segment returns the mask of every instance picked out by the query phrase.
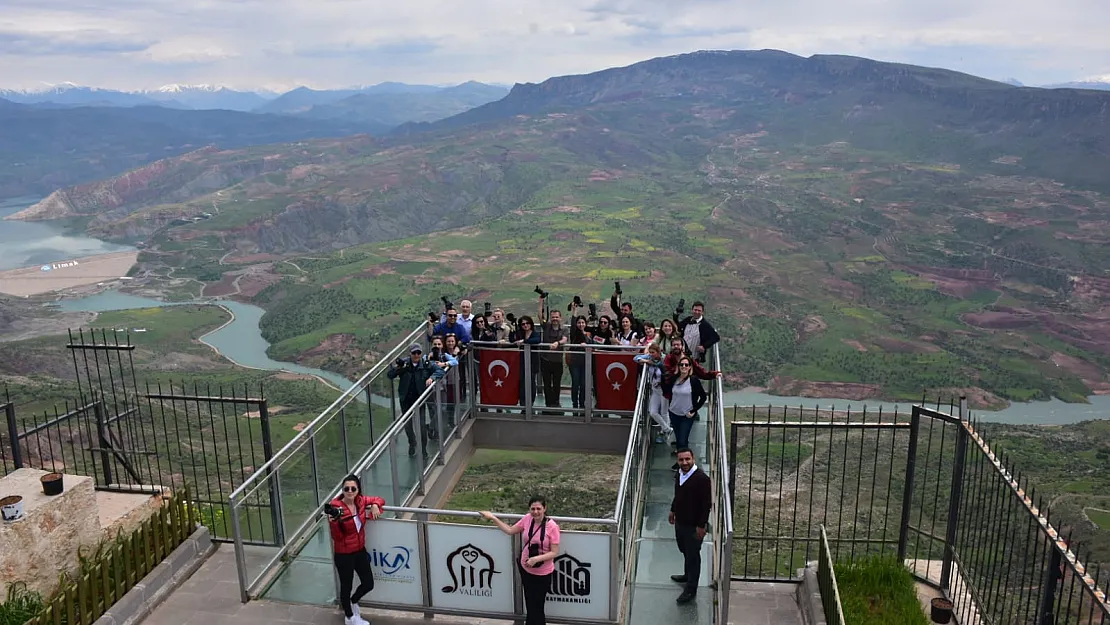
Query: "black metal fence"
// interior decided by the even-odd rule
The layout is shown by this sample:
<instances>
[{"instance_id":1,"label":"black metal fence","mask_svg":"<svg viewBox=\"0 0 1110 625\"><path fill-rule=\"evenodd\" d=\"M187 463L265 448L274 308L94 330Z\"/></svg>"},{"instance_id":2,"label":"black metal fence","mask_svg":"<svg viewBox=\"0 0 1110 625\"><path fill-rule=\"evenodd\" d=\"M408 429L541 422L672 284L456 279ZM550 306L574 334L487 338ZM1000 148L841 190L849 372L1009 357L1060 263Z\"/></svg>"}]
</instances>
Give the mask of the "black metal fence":
<instances>
[{"instance_id":1,"label":"black metal fence","mask_svg":"<svg viewBox=\"0 0 1110 625\"><path fill-rule=\"evenodd\" d=\"M798 569L818 559L822 525L826 528L833 560L846 563L862 557L891 557L903 562L917 579L940 589L954 602L959 622L1048 625L1104 623L1110 619L1106 596L1110 576L1089 569L1078 556L1079 548L1053 528L1048 510L1032 492L1027 479L1012 473L1004 459L997 457L962 404L950 403L946 408L914 406L908 411L766 408L734 409L731 431L732 489L735 514L733 579L795 581Z\"/></svg>"},{"instance_id":2,"label":"black metal fence","mask_svg":"<svg viewBox=\"0 0 1110 625\"><path fill-rule=\"evenodd\" d=\"M10 400L0 404L5 420L0 459L4 471L25 467L92 477L98 490L147 493L187 489L202 519L217 540L231 540L229 494L274 455L268 403L260 389L193 384L137 385L131 354L135 346L115 332L70 333L69 344L77 380L79 399L45 411L21 414ZM255 544L276 544L281 530L277 493L263 493L242 516L245 539Z\"/></svg>"}]
</instances>

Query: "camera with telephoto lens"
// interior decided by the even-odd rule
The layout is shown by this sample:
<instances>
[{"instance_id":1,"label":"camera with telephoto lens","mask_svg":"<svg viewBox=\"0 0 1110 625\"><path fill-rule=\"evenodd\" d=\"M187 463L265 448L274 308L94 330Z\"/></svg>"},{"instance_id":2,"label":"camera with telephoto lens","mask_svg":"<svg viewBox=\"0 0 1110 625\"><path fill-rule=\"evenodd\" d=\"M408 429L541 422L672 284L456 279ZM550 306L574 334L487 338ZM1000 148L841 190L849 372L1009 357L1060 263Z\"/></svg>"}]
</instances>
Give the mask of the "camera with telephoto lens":
<instances>
[{"instance_id":1,"label":"camera with telephoto lens","mask_svg":"<svg viewBox=\"0 0 1110 625\"><path fill-rule=\"evenodd\" d=\"M568 304L567 310L569 312L573 311L575 307L582 307L583 303L579 295L575 295L571 304Z\"/></svg>"},{"instance_id":2,"label":"camera with telephoto lens","mask_svg":"<svg viewBox=\"0 0 1110 625\"><path fill-rule=\"evenodd\" d=\"M533 291L539 295L541 299L545 299L548 297L549 293L541 289L539 285L537 285Z\"/></svg>"},{"instance_id":3,"label":"camera with telephoto lens","mask_svg":"<svg viewBox=\"0 0 1110 625\"><path fill-rule=\"evenodd\" d=\"M618 295L622 295L622 291L619 280L614 282L615 286L615 293Z\"/></svg>"},{"instance_id":4,"label":"camera with telephoto lens","mask_svg":"<svg viewBox=\"0 0 1110 625\"><path fill-rule=\"evenodd\" d=\"M323 512L328 516L336 520L340 518L342 513L340 509L334 506L329 503L325 503L323 507Z\"/></svg>"},{"instance_id":5,"label":"camera with telephoto lens","mask_svg":"<svg viewBox=\"0 0 1110 625\"><path fill-rule=\"evenodd\" d=\"M455 308L454 303L445 296L441 296L441 302L444 304L445 310Z\"/></svg>"},{"instance_id":6,"label":"camera with telephoto lens","mask_svg":"<svg viewBox=\"0 0 1110 625\"><path fill-rule=\"evenodd\" d=\"M590 303L588 307L589 311L589 320L597 320L597 308L595 303Z\"/></svg>"},{"instance_id":7,"label":"camera with telephoto lens","mask_svg":"<svg viewBox=\"0 0 1110 625\"><path fill-rule=\"evenodd\" d=\"M679 314L683 314L685 307L685 299L681 298L675 311Z\"/></svg>"},{"instance_id":8,"label":"camera with telephoto lens","mask_svg":"<svg viewBox=\"0 0 1110 625\"><path fill-rule=\"evenodd\" d=\"M486 316L490 315L492 311L492 307L490 302L485 302L484 305L484 309Z\"/></svg>"}]
</instances>

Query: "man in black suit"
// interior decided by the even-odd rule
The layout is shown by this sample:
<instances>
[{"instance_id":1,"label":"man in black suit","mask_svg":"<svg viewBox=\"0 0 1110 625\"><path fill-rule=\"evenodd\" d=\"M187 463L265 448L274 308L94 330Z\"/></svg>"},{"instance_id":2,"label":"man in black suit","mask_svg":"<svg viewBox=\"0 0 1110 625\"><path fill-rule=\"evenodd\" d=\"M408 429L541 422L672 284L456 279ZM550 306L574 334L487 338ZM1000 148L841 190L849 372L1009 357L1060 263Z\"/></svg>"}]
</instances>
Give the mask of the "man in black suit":
<instances>
[{"instance_id":1,"label":"man in black suit","mask_svg":"<svg viewBox=\"0 0 1110 625\"><path fill-rule=\"evenodd\" d=\"M696 595L700 575L702 542L706 534L712 503L712 488L710 478L695 464L693 452L687 447L677 450L677 461L679 470L675 477L674 495L669 516L669 523L675 526L675 533L677 545L684 558L684 573L680 575L672 575L671 580L684 585L684 590L677 599L677 603L684 604L693 600Z\"/></svg>"}]
</instances>

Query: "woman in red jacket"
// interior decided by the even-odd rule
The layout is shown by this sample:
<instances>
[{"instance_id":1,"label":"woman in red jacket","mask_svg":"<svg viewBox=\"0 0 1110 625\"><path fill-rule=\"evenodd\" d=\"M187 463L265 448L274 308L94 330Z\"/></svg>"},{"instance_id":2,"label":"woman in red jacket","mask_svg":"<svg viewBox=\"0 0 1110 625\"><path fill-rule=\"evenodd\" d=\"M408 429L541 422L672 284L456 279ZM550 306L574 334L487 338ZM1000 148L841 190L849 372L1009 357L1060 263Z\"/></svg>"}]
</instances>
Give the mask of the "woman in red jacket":
<instances>
[{"instance_id":1,"label":"woman in red jacket","mask_svg":"<svg viewBox=\"0 0 1110 625\"><path fill-rule=\"evenodd\" d=\"M345 625L370 625L359 614L358 601L373 589L374 581L365 544L366 540L365 522L374 520L381 515L385 499L362 495L360 478L350 474L343 482L342 494L324 507L329 517L329 527L333 545L334 559L340 582L340 600L345 616ZM357 572L360 582L358 589L352 595L353 576Z\"/></svg>"}]
</instances>

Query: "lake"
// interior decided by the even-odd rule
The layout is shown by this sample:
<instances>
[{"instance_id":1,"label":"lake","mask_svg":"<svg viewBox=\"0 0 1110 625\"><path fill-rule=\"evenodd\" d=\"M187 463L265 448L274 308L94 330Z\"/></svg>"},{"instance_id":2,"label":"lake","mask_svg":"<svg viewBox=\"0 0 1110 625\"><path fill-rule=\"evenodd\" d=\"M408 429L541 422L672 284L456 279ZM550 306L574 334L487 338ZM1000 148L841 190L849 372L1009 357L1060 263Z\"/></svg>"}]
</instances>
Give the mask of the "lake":
<instances>
[{"instance_id":1,"label":"lake","mask_svg":"<svg viewBox=\"0 0 1110 625\"><path fill-rule=\"evenodd\" d=\"M112 252L131 251L134 247L109 243L76 233L69 232L56 222L3 221L3 218L35 204L40 198L17 198L0 201L0 270L40 265L68 259Z\"/></svg>"}]
</instances>

